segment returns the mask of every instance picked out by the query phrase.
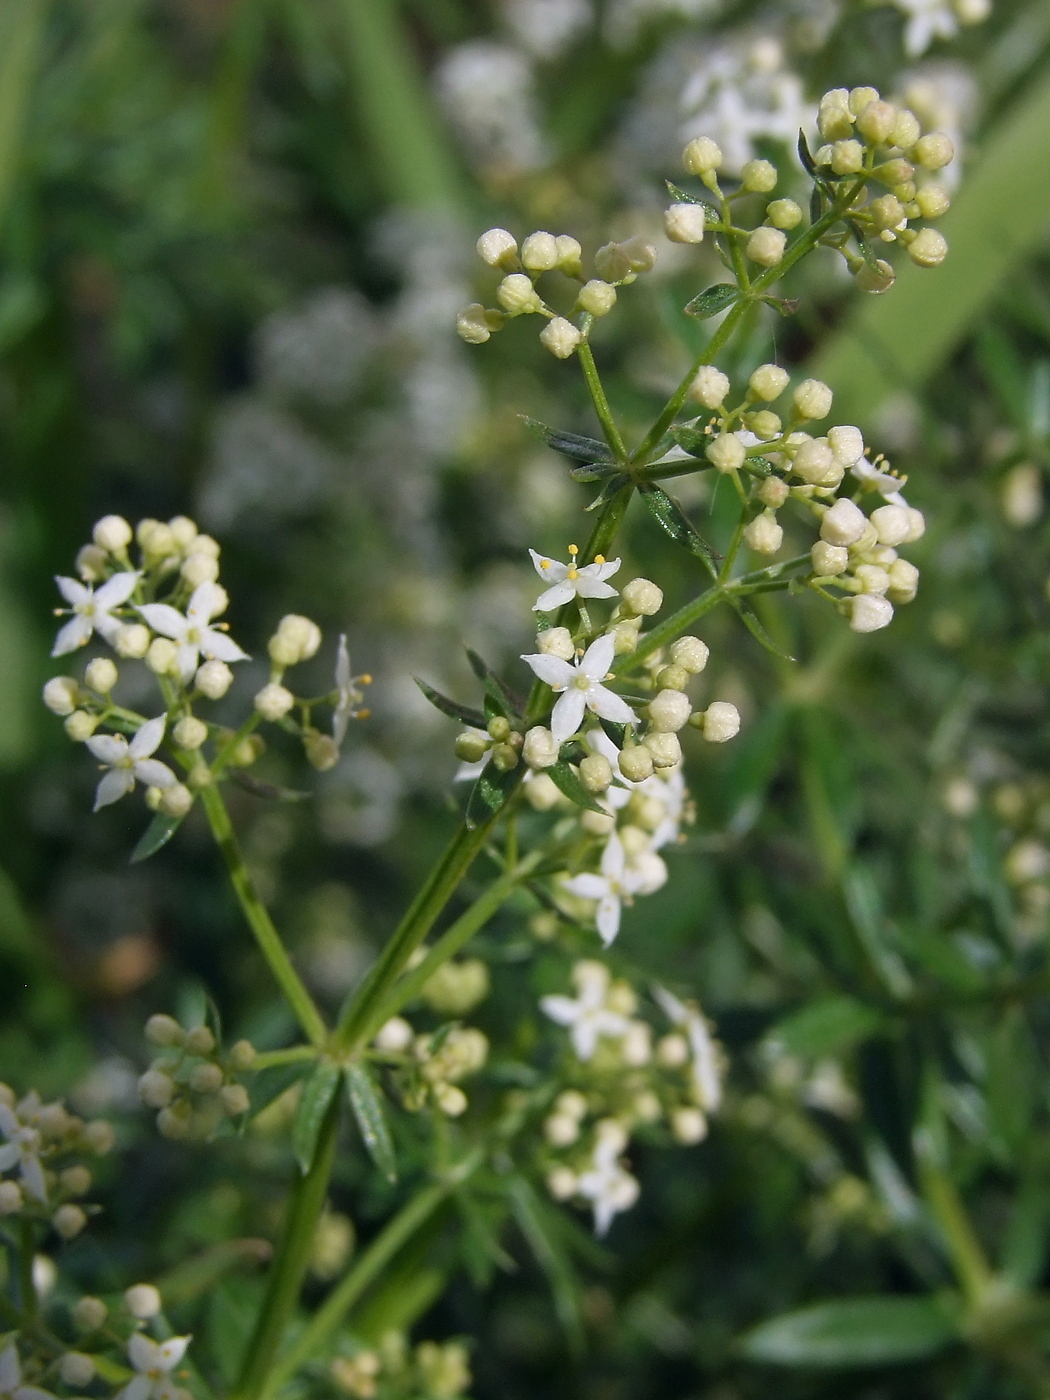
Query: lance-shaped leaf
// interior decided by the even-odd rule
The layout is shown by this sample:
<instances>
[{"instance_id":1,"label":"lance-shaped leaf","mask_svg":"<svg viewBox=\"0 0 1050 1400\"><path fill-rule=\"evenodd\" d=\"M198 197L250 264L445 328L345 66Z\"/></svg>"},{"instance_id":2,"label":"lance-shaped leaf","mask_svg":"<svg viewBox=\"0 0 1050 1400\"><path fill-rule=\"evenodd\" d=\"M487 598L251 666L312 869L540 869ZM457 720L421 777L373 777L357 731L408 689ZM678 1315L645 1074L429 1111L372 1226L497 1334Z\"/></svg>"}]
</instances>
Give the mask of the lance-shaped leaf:
<instances>
[{"instance_id":1,"label":"lance-shaped leaf","mask_svg":"<svg viewBox=\"0 0 1050 1400\"><path fill-rule=\"evenodd\" d=\"M689 301L683 309L686 314L700 320L709 318L726 310L739 299L740 289L733 283L718 283L708 288Z\"/></svg>"},{"instance_id":2,"label":"lance-shaped leaf","mask_svg":"<svg viewBox=\"0 0 1050 1400\"><path fill-rule=\"evenodd\" d=\"M744 598L735 598L731 596L730 601L747 629L764 648L782 660L793 662L797 660L777 644L766 630L750 603Z\"/></svg>"},{"instance_id":3,"label":"lance-shaped leaf","mask_svg":"<svg viewBox=\"0 0 1050 1400\"><path fill-rule=\"evenodd\" d=\"M138 863L150 857L168 843L181 823L182 818L168 816L158 813L154 817L134 848L130 858L130 863Z\"/></svg>"},{"instance_id":4,"label":"lance-shaped leaf","mask_svg":"<svg viewBox=\"0 0 1050 1400\"><path fill-rule=\"evenodd\" d=\"M800 160L807 173L811 176L816 176L816 167L804 132L801 128L798 135L797 149Z\"/></svg>"},{"instance_id":5,"label":"lance-shaped leaf","mask_svg":"<svg viewBox=\"0 0 1050 1400\"><path fill-rule=\"evenodd\" d=\"M554 451L580 462L589 463L610 463L614 461L613 453L606 443L600 440L551 428L535 419L523 415L523 422Z\"/></svg>"},{"instance_id":6,"label":"lance-shaped leaf","mask_svg":"<svg viewBox=\"0 0 1050 1400\"><path fill-rule=\"evenodd\" d=\"M557 1318L574 1353L581 1354L585 1344L582 1311L582 1290L568 1251L559 1233L561 1221L557 1213L539 1198L529 1182L522 1176L511 1178L508 1188L509 1199L515 1219L537 1262L546 1275L550 1285Z\"/></svg>"},{"instance_id":7,"label":"lance-shaped leaf","mask_svg":"<svg viewBox=\"0 0 1050 1400\"><path fill-rule=\"evenodd\" d=\"M671 432L671 436L675 444L690 454L699 458L704 458L708 447L711 442L711 434L705 431L705 427L701 427L693 422L673 425ZM707 467L713 465L706 462Z\"/></svg>"},{"instance_id":8,"label":"lance-shaped leaf","mask_svg":"<svg viewBox=\"0 0 1050 1400\"><path fill-rule=\"evenodd\" d=\"M716 562L721 557L697 532L680 507L668 493L654 483L640 486L640 495L645 505L664 531L678 544L703 562L713 576L717 574Z\"/></svg>"},{"instance_id":9,"label":"lance-shaped leaf","mask_svg":"<svg viewBox=\"0 0 1050 1400\"><path fill-rule=\"evenodd\" d=\"M586 511L590 512L602 507L627 485L630 479L627 474L616 472L607 479L596 497L585 507Z\"/></svg>"},{"instance_id":10,"label":"lance-shaped leaf","mask_svg":"<svg viewBox=\"0 0 1050 1400\"><path fill-rule=\"evenodd\" d=\"M507 772L502 773L490 762L483 770L471 792L466 813L466 825L472 829L487 822L493 814L499 811L524 775L522 764Z\"/></svg>"},{"instance_id":11,"label":"lance-shaped leaf","mask_svg":"<svg viewBox=\"0 0 1050 1400\"><path fill-rule=\"evenodd\" d=\"M559 760L556 764L545 770L562 793L577 805L599 813L606 813L607 809L602 807L593 795L587 792L577 774L566 760Z\"/></svg>"},{"instance_id":12,"label":"lance-shaped leaf","mask_svg":"<svg viewBox=\"0 0 1050 1400\"><path fill-rule=\"evenodd\" d=\"M312 795L309 791L297 790L262 781L238 769L232 769L229 774L230 780L246 791L260 798L285 802L301 802L309 799Z\"/></svg>"},{"instance_id":13,"label":"lance-shaped leaf","mask_svg":"<svg viewBox=\"0 0 1050 1400\"><path fill-rule=\"evenodd\" d=\"M483 729L487 726L487 718L482 711L459 703L445 696L420 678L415 676L415 682L429 701L444 714L476 728Z\"/></svg>"},{"instance_id":14,"label":"lance-shaped leaf","mask_svg":"<svg viewBox=\"0 0 1050 1400\"><path fill-rule=\"evenodd\" d=\"M781 1053L820 1059L832 1055L842 1054L884 1027L885 1019L881 1012L845 994L820 997L776 1023L767 1034L766 1043Z\"/></svg>"},{"instance_id":15,"label":"lance-shaped leaf","mask_svg":"<svg viewBox=\"0 0 1050 1400\"><path fill-rule=\"evenodd\" d=\"M372 1161L388 1182L392 1184L397 1180L396 1160L393 1143L379 1093L368 1067L358 1061L343 1067L348 1097L359 1132Z\"/></svg>"},{"instance_id":16,"label":"lance-shaped leaf","mask_svg":"<svg viewBox=\"0 0 1050 1400\"><path fill-rule=\"evenodd\" d=\"M786 1366L817 1368L868 1367L917 1361L937 1354L959 1338L958 1323L949 1304L933 1297L879 1296L867 1298L836 1299L774 1318L753 1330L742 1340L741 1351L750 1360Z\"/></svg>"},{"instance_id":17,"label":"lance-shaped leaf","mask_svg":"<svg viewBox=\"0 0 1050 1400\"><path fill-rule=\"evenodd\" d=\"M569 475L575 481L584 483L605 479L616 472L616 465L611 462L603 462L599 463L582 463L569 468Z\"/></svg>"},{"instance_id":18,"label":"lance-shaped leaf","mask_svg":"<svg viewBox=\"0 0 1050 1400\"><path fill-rule=\"evenodd\" d=\"M315 1156L321 1127L337 1090L340 1075L338 1067L329 1060L319 1060L304 1083L292 1129L292 1145L297 1160L304 1175L310 1170Z\"/></svg>"},{"instance_id":19,"label":"lance-shaped leaf","mask_svg":"<svg viewBox=\"0 0 1050 1400\"><path fill-rule=\"evenodd\" d=\"M523 708L523 704L519 697L515 696L489 667L480 655L469 648L465 648L469 663L474 673L483 684L488 695L501 713L508 718L520 718Z\"/></svg>"}]
</instances>

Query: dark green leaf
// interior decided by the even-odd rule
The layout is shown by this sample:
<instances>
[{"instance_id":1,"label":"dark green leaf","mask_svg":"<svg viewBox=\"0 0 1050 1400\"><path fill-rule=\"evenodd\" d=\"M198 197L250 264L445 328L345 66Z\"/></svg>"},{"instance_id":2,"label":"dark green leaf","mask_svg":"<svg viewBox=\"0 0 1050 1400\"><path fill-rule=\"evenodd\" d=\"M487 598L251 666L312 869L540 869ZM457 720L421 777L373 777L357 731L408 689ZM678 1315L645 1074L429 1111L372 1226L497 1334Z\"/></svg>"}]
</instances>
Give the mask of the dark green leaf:
<instances>
[{"instance_id":1,"label":"dark green leaf","mask_svg":"<svg viewBox=\"0 0 1050 1400\"><path fill-rule=\"evenodd\" d=\"M771 638L759 619L752 605L745 599L731 597L730 601L748 630L763 647L781 659L794 662L795 658L785 651Z\"/></svg>"},{"instance_id":2,"label":"dark green leaf","mask_svg":"<svg viewBox=\"0 0 1050 1400\"><path fill-rule=\"evenodd\" d=\"M703 428L691 423L672 426L671 435L675 444L687 452L699 458L705 457L707 448L711 442L711 434Z\"/></svg>"},{"instance_id":3,"label":"dark green leaf","mask_svg":"<svg viewBox=\"0 0 1050 1400\"><path fill-rule=\"evenodd\" d=\"M817 1059L844 1052L885 1027L885 1021L880 1012L847 995L834 995L817 999L774 1025L767 1035L767 1041L785 1053Z\"/></svg>"},{"instance_id":4,"label":"dark green leaf","mask_svg":"<svg viewBox=\"0 0 1050 1400\"><path fill-rule=\"evenodd\" d=\"M298 802L307 800L312 796L311 792L292 789L262 781L238 769L232 769L229 774L230 780L246 791L260 798L285 802Z\"/></svg>"},{"instance_id":5,"label":"dark green leaf","mask_svg":"<svg viewBox=\"0 0 1050 1400\"><path fill-rule=\"evenodd\" d=\"M644 504L666 533L678 544L704 563L713 577L717 574L716 562L720 557L706 541L702 538L689 521L680 507L669 494L660 487L652 484L644 484L638 490Z\"/></svg>"},{"instance_id":6,"label":"dark green leaf","mask_svg":"<svg viewBox=\"0 0 1050 1400\"><path fill-rule=\"evenodd\" d=\"M811 176L816 176L816 167L804 131L800 129L798 136L797 149L800 160L807 173Z\"/></svg>"},{"instance_id":7,"label":"dark green leaf","mask_svg":"<svg viewBox=\"0 0 1050 1400\"><path fill-rule=\"evenodd\" d=\"M170 817L159 813L154 817L134 848L130 858L130 863L138 863L150 857L162 848L171 839L183 818Z\"/></svg>"},{"instance_id":8,"label":"dark green leaf","mask_svg":"<svg viewBox=\"0 0 1050 1400\"><path fill-rule=\"evenodd\" d=\"M823 199L821 189L819 185L815 185L810 196L809 210L811 223L815 223L822 217L823 209Z\"/></svg>"},{"instance_id":9,"label":"dark green leaf","mask_svg":"<svg viewBox=\"0 0 1050 1400\"><path fill-rule=\"evenodd\" d=\"M481 1200L466 1187L456 1190L453 1198L460 1214L463 1226L461 1244L464 1261L474 1287L487 1290L497 1269L512 1273L516 1267L515 1262L500 1244L500 1234L506 1212L503 1199Z\"/></svg>"},{"instance_id":10,"label":"dark green leaf","mask_svg":"<svg viewBox=\"0 0 1050 1400\"><path fill-rule=\"evenodd\" d=\"M472 790L468 803L466 815L466 825L472 829L486 823L493 814L499 811L525 773L521 764L508 772L502 773L490 762L486 765Z\"/></svg>"},{"instance_id":11,"label":"dark green leaf","mask_svg":"<svg viewBox=\"0 0 1050 1400\"><path fill-rule=\"evenodd\" d=\"M721 222L721 215L717 208L708 201L701 197L695 196L670 181L665 181L666 187L674 202L704 206L708 220L715 222Z\"/></svg>"},{"instance_id":12,"label":"dark green leaf","mask_svg":"<svg viewBox=\"0 0 1050 1400\"><path fill-rule=\"evenodd\" d=\"M627 737L629 726L599 717L599 723L606 734L619 749L623 747Z\"/></svg>"},{"instance_id":13,"label":"dark green leaf","mask_svg":"<svg viewBox=\"0 0 1050 1400\"><path fill-rule=\"evenodd\" d=\"M528 416L522 415L525 424L545 442L552 450L578 461L586 463L610 463L614 461L613 453L606 443L595 439L551 428Z\"/></svg>"},{"instance_id":14,"label":"dark green leaf","mask_svg":"<svg viewBox=\"0 0 1050 1400\"><path fill-rule=\"evenodd\" d=\"M577 805L602 814L606 811L584 787L576 773L566 760L562 760L545 770L562 793Z\"/></svg>"},{"instance_id":15,"label":"dark green leaf","mask_svg":"<svg viewBox=\"0 0 1050 1400\"><path fill-rule=\"evenodd\" d=\"M630 478L625 473L616 473L607 479L597 496L584 508L589 512L602 507L618 493L628 482Z\"/></svg>"},{"instance_id":16,"label":"dark green leaf","mask_svg":"<svg viewBox=\"0 0 1050 1400\"><path fill-rule=\"evenodd\" d=\"M476 728L485 729L488 721L483 712L450 699L416 676L415 681L426 697L435 707L448 716Z\"/></svg>"},{"instance_id":17,"label":"dark green leaf","mask_svg":"<svg viewBox=\"0 0 1050 1400\"><path fill-rule=\"evenodd\" d=\"M938 1353L959 1337L958 1326L949 1306L933 1297L878 1296L830 1301L775 1318L753 1330L743 1340L742 1351L749 1360L787 1366L831 1368L879 1366L919 1360Z\"/></svg>"},{"instance_id":18,"label":"dark green leaf","mask_svg":"<svg viewBox=\"0 0 1050 1400\"><path fill-rule=\"evenodd\" d=\"M510 1182L508 1192L515 1219L537 1262L543 1270L550 1284L556 1315L574 1352L581 1353L584 1345L580 1286L568 1252L559 1236L560 1218L539 1198L529 1182L523 1177L515 1177Z\"/></svg>"},{"instance_id":19,"label":"dark green leaf","mask_svg":"<svg viewBox=\"0 0 1050 1400\"><path fill-rule=\"evenodd\" d=\"M391 1185L397 1181L396 1159L393 1144L380 1097L369 1069L363 1064L358 1062L345 1065L344 1072L348 1097L361 1137L374 1164Z\"/></svg>"},{"instance_id":20,"label":"dark green leaf","mask_svg":"<svg viewBox=\"0 0 1050 1400\"><path fill-rule=\"evenodd\" d=\"M520 717L524 707L522 701L512 693L488 666L481 656L469 648L465 650L472 670L485 687L486 693L504 716L509 719Z\"/></svg>"},{"instance_id":21,"label":"dark green leaf","mask_svg":"<svg viewBox=\"0 0 1050 1400\"><path fill-rule=\"evenodd\" d=\"M248 1237L220 1242L176 1266L156 1279L156 1285L161 1292L166 1309L181 1306L212 1290L222 1278L235 1271L253 1268L268 1261L273 1253L273 1245L265 1239Z\"/></svg>"},{"instance_id":22,"label":"dark green leaf","mask_svg":"<svg viewBox=\"0 0 1050 1400\"><path fill-rule=\"evenodd\" d=\"M569 469L569 476L579 482L590 482L604 479L614 473L616 469L615 464L603 462L597 463L580 464Z\"/></svg>"},{"instance_id":23,"label":"dark green leaf","mask_svg":"<svg viewBox=\"0 0 1050 1400\"><path fill-rule=\"evenodd\" d=\"M258 1114L311 1070L312 1062L307 1060L282 1065L272 1066L253 1075L251 1090L251 1099L250 1118Z\"/></svg>"},{"instance_id":24,"label":"dark green leaf","mask_svg":"<svg viewBox=\"0 0 1050 1400\"><path fill-rule=\"evenodd\" d=\"M304 1085L292 1129L292 1145L297 1160L304 1175L309 1171L315 1155L321 1127L337 1089L340 1075L338 1067L329 1060L317 1061Z\"/></svg>"},{"instance_id":25,"label":"dark green leaf","mask_svg":"<svg viewBox=\"0 0 1050 1400\"><path fill-rule=\"evenodd\" d=\"M739 288L735 284L719 283L708 288L689 301L683 309L685 313L697 319L706 319L727 310L740 296Z\"/></svg>"}]
</instances>

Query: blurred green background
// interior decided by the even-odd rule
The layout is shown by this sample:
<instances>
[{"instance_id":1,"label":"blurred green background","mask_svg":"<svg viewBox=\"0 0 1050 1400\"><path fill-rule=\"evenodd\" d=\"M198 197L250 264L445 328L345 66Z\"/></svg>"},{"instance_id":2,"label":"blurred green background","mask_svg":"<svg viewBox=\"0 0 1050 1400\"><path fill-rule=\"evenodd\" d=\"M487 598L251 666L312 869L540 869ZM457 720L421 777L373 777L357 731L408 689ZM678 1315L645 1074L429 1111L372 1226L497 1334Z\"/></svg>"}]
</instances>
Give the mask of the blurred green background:
<instances>
[{"instance_id":1,"label":"blurred green background","mask_svg":"<svg viewBox=\"0 0 1050 1400\"><path fill-rule=\"evenodd\" d=\"M418 696L413 673L472 699L461 639L520 681L533 591L527 545L558 555L584 531L586 492L522 427L519 414L593 433L583 385L518 322L481 350L454 338L455 310L491 290L472 260L473 238L491 224L574 233L586 246L659 227L662 189L688 136L713 134L733 162L764 154L782 167L781 194L803 188L790 148L825 87L872 83L957 140L961 183L943 228L953 252L936 272L906 267L890 295L863 302L828 254L795 273L796 318L756 317L729 356L735 376L770 358L833 383L836 422L856 421L909 479L908 499L927 514L919 598L878 636L856 637L815 600L776 599L762 620L799 662L777 662L726 616L710 618L704 694L738 704L745 726L736 743L690 756L699 819L664 891L630 913L615 954L638 971L694 988L730 1053L730 1102L705 1146L639 1153L643 1200L599 1249L572 1227L588 1347L574 1357L559 1329L543 1275L511 1232L508 1268L482 1291L463 1272L451 1222L426 1239L361 1328L425 1317L422 1335L471 1335L477 1397L801 1397L1012 1397L1045 1393L1000 1358L959 1346L909 1366L773 1369L743 1357L733 1338L775 1313L838 1294L937 1291L951 1273L916 1194L915 1129L941 1134L950 1170L993 1262L1024 1287L1044 1282L1050 1213L1047 1056L1050 902L1050 759L1046 478L1050 449L1050 7L998 0L990 17L922 43L913 10L817 0L2 0L0 16L0 1077L116 1117L126 1151L93 1236L66 1251L85 1288L157 1273L223 1237L273 1235L288 1163L277 1147L252 1147L252 1180L229 1141L206 1153L160 1142L136 1102L142 1023L152 1010L191 1011L209 989L232 1032L275 1046L289 1033L198 821L145 866L127 863L146 816L131 802L92 817L93 766L38 702L49 661L54 584L99 515L191 516L221 540L234 635L256 655L283 611L306 612L326 630L314 690L325 690L339 630L375 680L372 719L354 729L338 769L308 778L294 750L272 745L259 774L315 793L295 808L235 795L235 815L259 881L319 997L334 1007L360 974L454 824L452 726ZM637 438L701 342L680 306L719 273L709 250L671 249L594 337L614 409ZM534 1008L526 915L507 912L482 937L496 989L479 1022L494 1037ZM187 1314L219 1374L239 1343L254 1281L248 1277ZM670 554L648 520L630 521L628 561L679 603L701 586L692 562ZM333 1204L367 1236L392 1202L348 1159ZM726 526L703 480L678 493L716 543Z\"/></svg>"}]
</instances>

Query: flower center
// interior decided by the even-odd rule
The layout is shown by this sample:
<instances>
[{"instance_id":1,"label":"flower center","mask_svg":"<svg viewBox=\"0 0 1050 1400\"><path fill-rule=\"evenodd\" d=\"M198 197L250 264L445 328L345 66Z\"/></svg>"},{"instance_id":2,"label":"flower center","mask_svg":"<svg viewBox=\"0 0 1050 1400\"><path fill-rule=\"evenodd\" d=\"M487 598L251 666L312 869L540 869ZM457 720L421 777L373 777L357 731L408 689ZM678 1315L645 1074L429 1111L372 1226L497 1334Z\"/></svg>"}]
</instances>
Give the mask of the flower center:
<instances>
[{"instance_id":1,"label":"flower center","mask_svg":"<svg viewBox=\"0 0 1050 1400\"><path fill-rule=\"evenodd\" d=\"M591 688L592 682L590 678L581 672L574 679L572 683L573 687L582 691L587 691Z\"/></svg>"}]
</instances>

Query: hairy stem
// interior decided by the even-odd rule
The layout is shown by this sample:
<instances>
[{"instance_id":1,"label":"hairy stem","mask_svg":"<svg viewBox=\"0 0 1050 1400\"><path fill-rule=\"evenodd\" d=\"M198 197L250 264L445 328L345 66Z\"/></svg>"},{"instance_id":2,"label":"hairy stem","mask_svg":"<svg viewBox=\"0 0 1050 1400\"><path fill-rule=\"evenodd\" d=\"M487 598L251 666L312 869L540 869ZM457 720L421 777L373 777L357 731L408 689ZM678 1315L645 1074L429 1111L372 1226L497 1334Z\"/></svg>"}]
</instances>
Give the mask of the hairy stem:
<instances>
[{"instance_id":1,"label":"hairy stem","mask_svg":"<svg viewBox=\"0 0 1050 1400\"><path fill-rule=\"evenodd\" d=\"M200 799L213 835L225 862L229 876L247 921L274 977L295 1014L305 1035L318 1048L325 1044L328 1034L323 1018L294 967L277 930L256 889L248 870L221 793L214 783L200 790Z\"/></svg>"}]
</instances>

